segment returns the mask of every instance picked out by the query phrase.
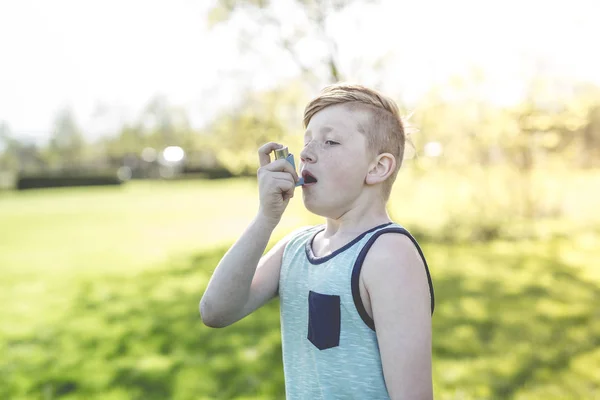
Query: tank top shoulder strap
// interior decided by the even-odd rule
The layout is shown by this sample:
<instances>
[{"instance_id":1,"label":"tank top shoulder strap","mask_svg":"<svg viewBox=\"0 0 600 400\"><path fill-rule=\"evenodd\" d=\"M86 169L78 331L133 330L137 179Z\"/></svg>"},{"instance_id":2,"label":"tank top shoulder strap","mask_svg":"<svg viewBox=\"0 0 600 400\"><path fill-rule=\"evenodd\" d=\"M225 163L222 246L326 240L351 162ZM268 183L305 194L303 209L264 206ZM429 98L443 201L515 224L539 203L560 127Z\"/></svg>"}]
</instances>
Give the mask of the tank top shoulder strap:
<instances>
[{"instance_id":1,"label":"tank top shoulder strap","mask_svg":"<svg viewBox=\"0 0 600 400\"><path fill-rule=\"evenodd\" d=\"M408 237L414 245L423 261L425 269L429 287L431 306L431 313L433 314L435 305L434 294L434 289L427 262L421 248L415 238L403 227L397 223L393 223L382 227L372 232L366 237L363 245L359 252L353 267L351 281L352 293L355 305L362 319L371 329L375 330L374 321L368 314L365 309L360 296L359 281L360 272L364 261L369 250L378 237L384 234L394 233L404 235Z\"/></svg>"}]
</instances>

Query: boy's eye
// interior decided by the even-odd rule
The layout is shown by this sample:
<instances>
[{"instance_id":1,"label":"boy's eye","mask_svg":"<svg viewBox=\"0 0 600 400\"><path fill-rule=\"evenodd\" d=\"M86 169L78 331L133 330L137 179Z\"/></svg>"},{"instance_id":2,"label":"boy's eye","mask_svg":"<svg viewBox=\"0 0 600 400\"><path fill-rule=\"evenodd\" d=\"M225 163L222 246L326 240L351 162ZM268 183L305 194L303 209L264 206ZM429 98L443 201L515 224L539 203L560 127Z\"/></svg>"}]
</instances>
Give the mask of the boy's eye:
<instances>
[{"instance_id":1,"label":"boy's eye","mask_svg":"<svg viewBox=\"0 0 600 400\"><path fill-rule=\"evenodd\" d=\"M340 143L331 140L327 140L326 142L325 140L325 144L330 145L338 144Z\"/></svg>"}]
</instances>

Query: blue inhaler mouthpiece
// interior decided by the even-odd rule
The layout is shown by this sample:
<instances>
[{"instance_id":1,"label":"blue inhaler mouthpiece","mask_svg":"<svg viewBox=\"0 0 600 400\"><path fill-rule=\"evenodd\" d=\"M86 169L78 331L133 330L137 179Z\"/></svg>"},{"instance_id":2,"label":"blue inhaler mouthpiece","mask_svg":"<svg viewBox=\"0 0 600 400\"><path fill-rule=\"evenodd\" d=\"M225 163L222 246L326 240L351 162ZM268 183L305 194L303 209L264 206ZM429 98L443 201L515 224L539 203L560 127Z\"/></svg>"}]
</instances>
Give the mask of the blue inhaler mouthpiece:
<instances>
[{"instance_id":1,"label":"blue inhaler mouthpiece","mask_svg":"<svg viewBox=\"0 0 600 400\"><path fill-rule=\"evenodd\" d=\"M293 166L294 170L296 170L294 158L293 154L289 152L287 147L282 147L284 148L274 150L275 155L275 159L280 159L284 158ZM298 182L297 182L295 186L300 186L304 184L304 178L300 177Z\"/></svg>"}]
</instances>

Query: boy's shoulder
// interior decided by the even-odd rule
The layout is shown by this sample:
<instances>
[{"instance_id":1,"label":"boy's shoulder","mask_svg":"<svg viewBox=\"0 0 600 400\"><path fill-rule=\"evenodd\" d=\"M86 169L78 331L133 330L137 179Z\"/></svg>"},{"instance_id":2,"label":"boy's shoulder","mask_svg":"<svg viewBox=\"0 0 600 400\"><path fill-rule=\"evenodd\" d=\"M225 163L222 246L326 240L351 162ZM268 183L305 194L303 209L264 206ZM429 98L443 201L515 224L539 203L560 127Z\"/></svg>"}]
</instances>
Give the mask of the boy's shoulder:
<instances>
[{"instance_id":1,"label":"boy's shoulder","mask_svg":"<svg viewBox=\"0 0 600 400\"><path fill-rule=\"evenodd\" d=\"M412 255L416 255L420 259L416 246L408 234L399 234L395 232L383 232L384 234L380 234L373 243L369 251L371 257L380 261L389 261L403 259Z\"/></svg>"},{"instance_id":2,"label":"boy's shoulder","mask_svg":"<svg viewBox=\"0 0 600 400\"><path fill-rule=\"evenodd\" d=\"M370 282L377 283L384 281L388 278L393 277L400 279L406 274L411 274L418 271L419 275L424 269L424 263L417 247L409 235L403 234L392 234L388 233L379 235L370 248L364 259L363 266L363 272L366 283Z\"/></svg>"},{"instance_id":3,"label":"boy's shoulder","mask_svg":"<svg viewBox=\"0 0 600 400\"><path fill-rule=\"evenodd\" d=\"M422 250L414 237L405 229L400 226L394 226L388 235L389 229L382 230L387 234L380 234L372 245L365 257L362 268L363 269L361 278L367 292L373 301L377 301L381 304L387 300L404 296L402 301L407 300L422 302L423 307L428 303L433 314L435 302L433 285L428 265Z\"/></svg>"}]
</instances>

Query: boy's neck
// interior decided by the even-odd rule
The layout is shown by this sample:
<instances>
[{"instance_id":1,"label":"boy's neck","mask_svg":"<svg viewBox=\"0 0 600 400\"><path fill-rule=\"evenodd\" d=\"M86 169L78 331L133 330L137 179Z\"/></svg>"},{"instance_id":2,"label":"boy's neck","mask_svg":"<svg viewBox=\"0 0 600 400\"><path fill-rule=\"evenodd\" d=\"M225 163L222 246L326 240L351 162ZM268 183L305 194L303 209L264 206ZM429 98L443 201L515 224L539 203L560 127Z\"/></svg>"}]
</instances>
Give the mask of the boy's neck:
<instances>
[{"instance_id":1,"label":"boy's neck","mask_svg":"<svg viewBox=\"0 0 600 400\"><path fill-rule=\"evenodd\" d=\"M392 222L384 207L380 208L372 208L365 210L358 208L350 210L337 219L327 218L326 223L326 228L323 234L323 238L340 237L346 237L344 236L354 237L361 234L366 231L379 225Z\"/></svg>"}]
</instances>

